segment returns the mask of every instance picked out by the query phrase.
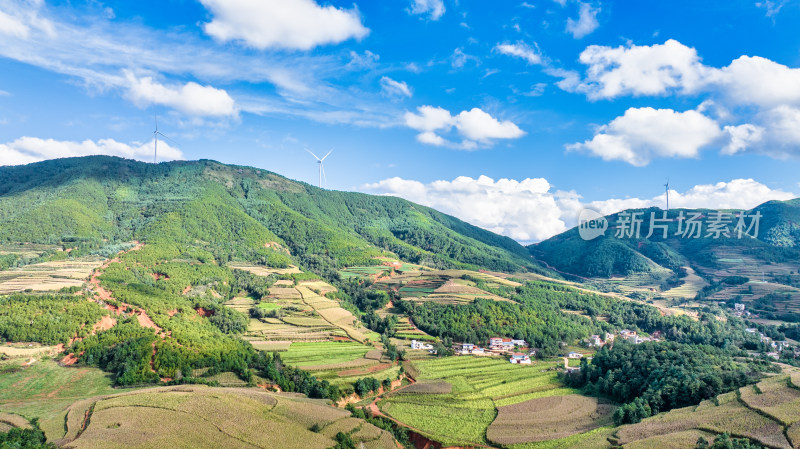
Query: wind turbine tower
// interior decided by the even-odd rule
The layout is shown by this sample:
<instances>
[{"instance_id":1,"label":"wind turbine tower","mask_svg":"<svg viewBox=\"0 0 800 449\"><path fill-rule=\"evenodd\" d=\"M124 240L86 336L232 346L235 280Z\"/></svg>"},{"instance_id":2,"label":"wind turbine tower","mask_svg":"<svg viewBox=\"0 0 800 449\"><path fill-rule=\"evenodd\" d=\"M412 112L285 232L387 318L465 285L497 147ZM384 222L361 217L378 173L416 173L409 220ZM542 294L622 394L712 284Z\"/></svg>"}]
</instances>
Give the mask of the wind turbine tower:
<instances>
[{"instance_id":1,"label":"wind turbine tower","mask_svg":"<svg viewBox=\"0 0 800 449\"><path fill-rule=\"evenodd\" d=\"M324 160L332 153L333 149L332 149L326 154L321 159L312 152L306 148L306 151L312 155L317 160L318 166L318 174L319 178L318 183L318 187L322 189L322 182L324 176L327 184L323 163Z\"/></svg>"},{"instance_id":2,"label":"wind turbine tower","mask_svg":"<svg viewBox=\"0 0 800 449\"><path fill-rule=\"evenodd\" d=\"M165 135L158 130L157 117L157 115L154 116L155 124L155 129L153 133L154 137L154 164L157 163L157 149L158 139L159 135L167 139L173 141L169 137Z\"/></svg>"}]
</instances>

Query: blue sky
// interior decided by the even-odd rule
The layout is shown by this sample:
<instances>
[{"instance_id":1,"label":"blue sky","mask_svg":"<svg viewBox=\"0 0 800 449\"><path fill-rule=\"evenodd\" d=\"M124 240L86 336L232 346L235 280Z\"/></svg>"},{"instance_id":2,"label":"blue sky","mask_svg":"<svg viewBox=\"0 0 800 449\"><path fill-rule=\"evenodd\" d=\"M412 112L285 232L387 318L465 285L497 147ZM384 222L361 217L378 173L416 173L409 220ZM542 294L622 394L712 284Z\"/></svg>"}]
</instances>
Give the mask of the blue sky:
<instances>
[{"instance_id":1,"label":"blue sky","mask_svg":"<svg viewBox=\"0 0 800 449\"><path fill-rule=\"evenodd\" d=\"M159 145L160 160L205 158L268 169L294 179L316 183L316 164L305 148L321 154L336 148L326 163L327 188L397 195L431 206L525 243L541 240L573 225L582 206L610 212L627 207L662 205L665 178L669 178L673 206L748 208L766 200L798 197L800 133L800 1L626 1L542 0L489 2L460 0L322 1L306 0L170 0L133 2L0 0L0 165L14 165L48 158L90 154L112 154L152 161L153 116L158 113L160 130L174 140Z\"/></svg>"}]
</instances>

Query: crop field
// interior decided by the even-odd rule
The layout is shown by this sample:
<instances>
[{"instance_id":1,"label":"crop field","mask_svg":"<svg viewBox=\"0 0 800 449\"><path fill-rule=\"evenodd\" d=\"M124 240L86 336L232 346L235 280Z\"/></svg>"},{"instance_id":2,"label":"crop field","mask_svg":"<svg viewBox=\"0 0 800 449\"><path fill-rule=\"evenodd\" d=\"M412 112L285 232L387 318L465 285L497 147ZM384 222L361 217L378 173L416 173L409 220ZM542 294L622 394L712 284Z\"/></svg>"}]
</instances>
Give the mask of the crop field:
<instances>
[{"instance_id":1,"label":"crop field","mask_svg":"<svg viewBox=\"0 0 800 449\"><path fill-rule=\"evenodd\" d=\"M370 278L375 279L392 270L392 268L388 266L363 266L361 267L357 266L355 267L349 267L339 272L342 278L358 278L365 279Z\"/></svg>"},{"instance_id":2,"label":"crop field","mask_svg":"<svg viewBox=\"0 0 800 449\"><path fill-rule=\"evenodd\" d=\"M737 391L721 395L715 399L704 401L700 405L678 409L649 418L637 424L622 426L617 431L618 442L626 447L640 441L641 445L630 447L661 447L656 445L660 441L664 441L669 436L687 431L698 430L717 434L725 432L741 437L746 437L768 447L783 449L793 448L784 435L785 426L778 421L747 407L744 399L775 411L785 412L781 405L791 403L793 399L789 398L788 402L783 402L777 397L790 388L783 377L784 383L771 379L757 384L763 393L759 395L752 386L745 387L738 393L743 394L741 401L737 396ZM792 420L792 412L782 415ZM762 399L755 397L765 395ZM646 444L649 440L653 445ZM655 438L662 436L666 438Z\"/></svg>"},{"instance_id":3,"label":"crop field","mask_svg":"<svg viewBox=\"0 0 800 449\"><path fill-rule=\"evenodd\" d=\"M89 256L76 260L53 261L28 265L18 268L14 268L0 271L0 294L5 294L27 290L40 291L55 291L65 287L81 286L89 277L94 269L101 266L103 259L97 256Z\"/></svg>"},{"instance_id":4,"label":"crop field","mask_svg":"<svg viewBox=\"0 0 800 449\"><path fill-rule=\"evenodd\" d=\"M668 298L686 298L690 299L694 298L701 289L709 284L704 279L697 275L693 269L689 267L683 267L687 272L687 276L683 278L683 285L677 287L660 293L660 296Z\"/></svg>"},{"instance_id":5,"label":"crop field","mask_svg":"<svg viewBox=\"0 0 800 449\"><path fill-rule=\"evenodd\" d=\"M331 407L323 401L266 393L257 389L235 388L212 388L200 386L181 386L177 387L163 387L100 397L74 404L70 409L66 421L66 436L58 442L76 448L155 447L208 447L231 448L235 447L324 449L334 445L334 431L350 432L357 443L363 442L367 447L390 449L396 447L391 435L360 420L349 418L349 412ZM320 432L309 431L312 426L320 427Z\"/></svg>"},{"instance_id":6,"label":"crop field","mask_svg":"<svg viewBox=\"0 0 800 449\"><path fill-rule=\"evenodd\" d=\"M607 426L612 423L613 406L600 402L595 398L576 395L554 396L531 400L513 405L499 407L497 417L487 429L487 439L492 442L503 445L543 441L564 438L575 434L584 433L599 427Z\"/></svg>"},{"instance_id":7,"label":"crop field","mask_svg":"<svg viewBox=\"0 0 800 449\"><path fill-rule=\"evenodd\" d=\"M786 427L800 421L800 390L789 385L789 379L784 376L778 376L759 383L757 388L749 386L739 389L741 401L749 407L757 410L773 418Z\"/></svg>"},{"instance_id":8,"label":"crop field","mask_svg":"<svg viewBox=\"0 0 800 449\"><path fill-rule=\"evenodd\" d=\"M291 265L287 268L275 268L258 265L245 264L241 263L229 263L228 266L233 269L238 269L250 272L250 273L261 276L268 276L272 274L282 275L285 274L297 274L302 272L298 267Z\"/></svg>"},{"instance_id":9,"label":"crop field","mask_svg":"<svg viewBox=\"0 0 800 449\"><path fill-rule=\"evenodd\" d=\"M77 400L103 394L113 393L110 376L96 368L80 367L62 367L48 357L34 362L29 366L21 367L21 358L0 362L0 411L17 414L29 419L39 417L41 427L50 439L60 438L64 432L65 409Z\"/></svg>"},{"instance_id":10,"label":"crop field","mask_svg":"<svg viewBox=\"0 0 800 449\"><path fill-rule=\"evenodd\" d=\"M609 438L613 436L615 429L612 427L602 427L583 433L576 434L563 438L546 441L514 444L506 446L510 449L611 449ZM694 447L694 440L691 445L686 445L676 449L684 449ZM661 447L652 449L663 449Z\"/></svg>"},{"instance_id":11,"label":"crop field","mask_svg":"<svg viewBox=\"0 0 800 449\"><path fill-rule=\"evenodd\" d=\"M256 304L256 300L250 297L244 296L238 296L224 303L227 306L248 316L249 310Z\"/></svg>"},{"instance_id":12,"label":"crop field","mask_svg":"<svg viewBox=\"0 0 800 449\"><path fill-rule=\"evenodd\" d=\"M415 361L413 365L421 385L418 392L402 390L398 393L389 395L379 404L382 411L404 423L419 430L445 445L487 444L485 437L487 429L497 414L497 407L515 404L540 397L570 394L573 390L564 388L557 379L554 368L559 362L537 362L530 366L512 365L503 359L485 357L481 358L464 356ZM444 385L450 385L450 393L435 393L438 388L448 388ZM437 385L429 388L423 384Z\"/></svg>"},{"instance_id":13,"label":"crop field","mask_svg":"<svg viewBox=\"0 0 800 449\"><path fill-rule=\"evenodd\" d=\"M328 365L350 362L364 357L371 348L361 344L353 342L328 342L306 343L299 342L291 345L288 351L281 353L281 358L287 363L298 367Z\"/></svg>"}]
</instances>

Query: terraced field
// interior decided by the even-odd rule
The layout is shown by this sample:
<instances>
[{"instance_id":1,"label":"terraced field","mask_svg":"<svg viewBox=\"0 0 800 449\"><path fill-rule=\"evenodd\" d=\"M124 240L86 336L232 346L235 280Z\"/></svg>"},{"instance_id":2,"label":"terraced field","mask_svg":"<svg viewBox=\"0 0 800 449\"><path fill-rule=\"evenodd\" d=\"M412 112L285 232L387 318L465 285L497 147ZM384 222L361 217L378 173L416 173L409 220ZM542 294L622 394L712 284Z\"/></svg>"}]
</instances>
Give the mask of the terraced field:
<instances>
[{"instance_id":1,"label":"terraced field","mask_svg":"<svg viewBox=\"0 0 800 449\"><path fill-rule=\"evenodd\" d=\"M257 389L235 388L212 388L200 386L178 386L157 388L98 397L74 403L67 411L65 436L57 443L73 448L101 448L134 447L144 448L183 447L322 449L333 446L336 432L350 433L357 444L364 443L365 448L384 449L397 448L390 434L359 419L350 418L349 412L331 407L324 401L267 393ZM320 428L319 432L310 431L311 427Z\"/></svg>"},{"instance_id":2,"label":"terraced field","mask_svg":"<svg viewBox=\"0 0 800 449\"><path fill-rule=\"evenodd\" d=\"M795 428L800 416L800 395L788 376L777 376L752 386L744 387L738 391L721 395L714 399L705 401L697 406L678 409L649 418L640 423L620 427L617 433L617 441L625 447L643 448L656 447L662 442L667 441L674 435L694 435L698 431L716 434L727 432L738 437L748 438L770 448L787 449L800 446L799 435Z\"/></svg>"},{"instance_id":3,"label":"terraced field","mask_svg":"<svg viewBox=\"0 0 800 449\"><path fill-rule=\"evenodd\" d=\"M485 433L497 414L497 407L511 405L537 398L571 394L574 390L565 388L557 381L555 368L559 362L538 362L530 366L511 365L505 360L495 358L461 357L451 357L414 362L418 380L424 383L439 383L437 387L401 390L386 397L379 405L383 412L416 429L445 445L488 444ZM450 393L440 393L438 388L445 388L445 383L451 387Z\"/></svg>"},{"instance_id":4,"label":"terraced field","mask_svg":"<svg viewBox=\"0 0 800 449\"><path fill-rule=\"evenodd\" d=\"M65 287L78 287L84 284L94 270L102 265L104 259L98 256L88 256L75 260L44 262L0 271L0 294L5 294L27 290L40 291L55 291Z\"/></svg>"}]
</instances>

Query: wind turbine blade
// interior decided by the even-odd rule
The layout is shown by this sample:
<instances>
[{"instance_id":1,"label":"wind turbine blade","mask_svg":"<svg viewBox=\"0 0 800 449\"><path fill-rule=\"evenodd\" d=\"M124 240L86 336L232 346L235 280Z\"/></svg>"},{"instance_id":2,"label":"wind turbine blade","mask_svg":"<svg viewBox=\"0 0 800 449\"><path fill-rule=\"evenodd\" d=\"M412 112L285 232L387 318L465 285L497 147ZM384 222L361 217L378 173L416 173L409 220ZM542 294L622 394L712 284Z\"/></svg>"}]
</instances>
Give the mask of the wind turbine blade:
<instances>
[{"instance_id":1,"label":"wind turbine blade","mask_svg":"<svg viewBox=\"0 0 800 449\"><path fill-rule=\"evenodd\" d=\"M334 149L333 148L320 160L322 161L326 160L324 159L326 158L331 154Z\"/></svg>"},{"instance_id":2,"label":"wind turbine blade","mask_svg":"<svg viewBox=\"0 0 800 449\"><path fill-rule=\"evenodd\" d=\"M165 135L159 131L156 131L157 134L176 144L179 144L175 140Z\"/></svg>"},{"instance_id":3,"label":"wind turbine blade","mask_svg":"<svg viewBox=\"0 0 800 449\"><path fill-rule=\"evenodd\" d=\"M320 158L314 154L314 153L307 149L304 149L313 156L319 161L320 161Z\"/></svg>"}]
</instances>

